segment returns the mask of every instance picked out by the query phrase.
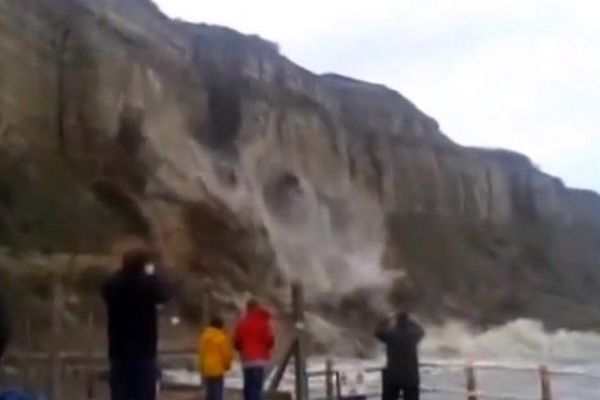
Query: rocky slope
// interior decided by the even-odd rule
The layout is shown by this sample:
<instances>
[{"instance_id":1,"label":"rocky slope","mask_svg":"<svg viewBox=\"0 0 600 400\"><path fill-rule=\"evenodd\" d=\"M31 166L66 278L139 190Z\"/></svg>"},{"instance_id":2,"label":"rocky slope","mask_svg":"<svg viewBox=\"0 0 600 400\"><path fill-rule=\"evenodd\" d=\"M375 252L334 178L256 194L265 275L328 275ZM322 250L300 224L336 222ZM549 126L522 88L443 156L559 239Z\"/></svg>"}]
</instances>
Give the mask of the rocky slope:
<instances>
[{"instance_id":1,"label":"rocky slope","mask_svg":"<svg viewBox=\"0 0 600 400\"><path fill-rule=\"evenodd\" d=\"M287 60L273 43L227 29L169 20L148 0L0 0L0 231L0 242L12 249L53 252L106 252L116 243L134 235L161 245L171 263L187 276L182 293L193 293L194 282L209 275L221 293L250 291L275 300L290 279L304 280L313 300L322 307L342 307L341 319L360 319L365 297L377 308L372 294L391 292L392 302L405 301L408 292L423 314L432 318L461 317L484 325L519 316L542 318L552 326L590 327L599 321L600 198L594 193L567 189L560 181L539 171L525 156L505 151L459 147L443 134L435 121L399 94L384 87L334 75L317 76Z\"/></svg>"}]
</instances>

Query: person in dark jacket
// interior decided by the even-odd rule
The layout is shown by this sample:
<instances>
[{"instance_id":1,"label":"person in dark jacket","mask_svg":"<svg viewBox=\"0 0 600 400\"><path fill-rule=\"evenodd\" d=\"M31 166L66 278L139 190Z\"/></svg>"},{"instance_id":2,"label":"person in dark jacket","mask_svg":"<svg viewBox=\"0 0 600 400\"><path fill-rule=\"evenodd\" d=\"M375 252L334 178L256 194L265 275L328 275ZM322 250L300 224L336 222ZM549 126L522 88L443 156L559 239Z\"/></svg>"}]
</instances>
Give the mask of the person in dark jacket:
<instances>
[{"instance_id":1,"label":"person in dark jacket","mask_svg":"<svg viewBox=\"0 0 600 400\"><path fill-rule=\"evenodd\" d=\"M409 317L408 313L402 312L390 323L380 326L376 333L376 337L386 345L387 365L383 371L382 382L383 386L382 395L382 400L398 400L401 392L404 400L418 400L420 395L420 377L419 368L418 345L424 336L424 332L421 326Z\"/></svg>"},{"instance_id":2,"label":"person in dark jacket","mask_svg":"<svg viewBox=\"0 0 600 400\"><path fill-rule=\"evenodd\" d=\"M156 381L158 376L157 353L158 330L157 315L157 306L168 300L168 293L165 282L156 273L151 254L145 250L133 250L124 255L122 268L108 279L103 288L103 296L108 310L108 330L111 400L154 400L156 396Z\"/></svg>"},{"instance_id":3,"label":"person in dark jacket","mask_svg":"<svg viewBox=\"0 0 600 400\"><path fill-rule=\"evenodd\" d=\"M265 370L270 361L272 351L275 341L273 331L271 324L271 314L265 309L260 306L258 302L254 300L250 300L247 305L247 314L239 321L234 334L234 341L235 347L239 352L243 367L244 385L244 400L262 400L265 375Z\"/></svg>"}]
</instances>

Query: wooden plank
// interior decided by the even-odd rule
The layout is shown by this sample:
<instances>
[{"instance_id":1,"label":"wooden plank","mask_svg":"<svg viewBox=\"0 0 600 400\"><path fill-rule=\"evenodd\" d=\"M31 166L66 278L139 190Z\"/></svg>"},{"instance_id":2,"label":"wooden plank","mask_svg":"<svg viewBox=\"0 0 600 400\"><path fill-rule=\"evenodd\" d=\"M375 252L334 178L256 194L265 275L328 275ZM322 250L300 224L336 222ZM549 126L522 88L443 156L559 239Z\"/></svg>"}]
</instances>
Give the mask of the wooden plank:
<instances>
[{"instance_id":1,"label":"wooden plank","mask_svg":"<svg viewBox=\"0 0 600 400\"><path fill-rule=\"evenodd\" d=\"M292 284L292 303L294 320L297 339L295 345L295 386L296 400L308 400L308 390L307 365L306 360L307 356L305 326L304 294L302 285L299 283Z\"/></svg>"},{"instance_id":2,"label":"wooden plank","mask_svg":"<svg viewBox=\"0 0 600 400\"><path fill-rule=\"evenodd\" d=\"M200 388L196 386L173 385L163 387L160 397L161 400L197 400L202 392ZM263 398L265 400L292 400L292 396L290 392L274 391L265 391ZM243 391L238 389L225 389L225 394L224 398L228 400L243 400Z\"/></svg>"},{"instance_id":3,"label":"wooden plank","mask_svg":"<svg viewBox=\"0 0 600 400\"><path fill-rule=\"evenodd\" d=\"M275 371L271 380L269 383L268 389L271 391L276 391L279 387L279 386L291 359L295 352L297 339L295 336L290 343L287 350L285 352L283 357L279 361L275 367Z\"/></svg>"}]
</instances>

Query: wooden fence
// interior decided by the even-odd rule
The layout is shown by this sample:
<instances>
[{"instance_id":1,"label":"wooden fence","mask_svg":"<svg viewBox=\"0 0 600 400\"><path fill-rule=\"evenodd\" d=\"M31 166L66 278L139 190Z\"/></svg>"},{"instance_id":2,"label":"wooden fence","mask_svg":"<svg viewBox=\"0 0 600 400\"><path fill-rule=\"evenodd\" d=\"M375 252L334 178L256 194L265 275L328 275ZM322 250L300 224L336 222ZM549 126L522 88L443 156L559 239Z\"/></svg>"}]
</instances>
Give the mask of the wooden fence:
<instances>
[{"instance_id":1,"label":"wooden fence","mask_svg":"<svg viewBox=\"0 0 600 400\"><path fill-rule=\"evenodd\" d=\"M423 369L453 369L460 368L464 370L464 389L445 387L422 387L425 399L428 393L447 394L455 397L462 397L467 400L531 400L531 397L521 397L514 395L498 393L490 393L478 384L477 376L478 372L487 371L526 373L535 373L539 380L539 400L556 400L552 390L552 377L582 377L596 380L600 383L600 376L578 372L551 370L543 365L538 368L527 368L503 366L480 365L473 363L459 365L452 363L437 362L420 364ZM80 389L85 391L85 396L80 398L97 399L98 384L107 377L107 362L103 354L67 353L59 353L60 371L59 376L62 381L69 381L74 377L82 379L86 385ZM316 378L323 378L325 382L323 393L311 398L311 400L342 400L341 379L342 371L336 367L332 360L327 360L323 370L310 371L306 373L307 381L303 394L308 400L310 391L311 381ZM37 368L45 368L52 355L41 353L23 353L9 355L4 364L16 366L27 366L31 370ZM160 358L165 363L170 365L169 369L189 369L190 360L195 358L196 354L188 349L173 351L163 351ZM199 391L199 387L193 384L171 384L165 382L164 390L176 390ZM373 367L362 370L366 374L381 374L381 367ZM369 392L364 394L369 398L380 398L380 392ZM278 391L278 385L273 386L269 385L268 391ZM272 373L271 382L276 379Z\"/></svg>"},{"instance_id":2,"label":"wooden fence","mask_svg":"<svg viewBox=\"0 0 600 400\"><path fill-rule=\"evenodd\" d=\"M600 376L588 373L559 370L550 370L546 365L542 365L537 368L488 365L478 365L474 363L459 364L452 362L438 362L434 363L421 363L421 369L442 368L451 369L460 368L464 369L464 389L437 387L429 387L425 386L421 388L424 393L450 394L462 397L467 400L532 400L532 397L520 397L520 395L485 392L484 388L479 387L477 381L477 371L487 371L527 373L534 373L538 376L539 386L539 400L558 400L553 395L551 380L553 376L561 376L573 378L580 377L597 380L600 386ZM309 379L320 377L325 378L325 388L323 396L314 398L311 400L337 400L342 399L340 380L341 372L335 368L332 360L326 360L325 369L308 373ZM383 367L374 367L363 370L367 374L381 374ZM367 393L363 394L368 398L379 398L382 394L378 392Z\"/></svg>"},{"instance_id":3,"label":"wooden fence","mask_svg":"<svg viewBox=\"0 0 600 400\"><path fill-rule=\"evenodd\" d=\"M52 321L51 326L53 349L48 352L23 352L8 354L4 361L4 365L20 371L26 381L33 376L36 369L45 373L52 399L63 399L64 381L76 377L82 381L87 398L94 398L98 379L106 376L108 364L104 353L92 352L61 352L59 346L62 329L61 318L64 302L64 290L59 279L55 279L53 283ZM292 288L292 300L294 323L294 329L287 347L274 367L267 388L271 391L276 392L288 366L293 358L295 367L295 398L299 400L309 400L310 380L317 377L325 378L325 388L321 399L332 400L341 398L340 381L340 372L331 360L326 361L324 370L307 373L307 358L303 292L301 285L295 284ZM505 367L471 364L465 364L458 367L464 369L464 388L423 388L424 392L446 393L461 397L467 400L504 399L520 400L519 397L504 395L492 395L481 390L477 380L477 372L483 370L503 370L526 373L535 372L539 378L539 400L557 400L553 396L552 377L559 375L582 376L600 380L600 376L560 371L550 371L544 364L537 369ZM194 348L160 352L160 359L171 369L188 369L193 366L196 355ZM456 363L424 363L422 368L457 368ZM381 374L381 367L364 370L369 374ZM380 396L378 393L367 393L368 397Z\"/></svg>"}]
</instances>

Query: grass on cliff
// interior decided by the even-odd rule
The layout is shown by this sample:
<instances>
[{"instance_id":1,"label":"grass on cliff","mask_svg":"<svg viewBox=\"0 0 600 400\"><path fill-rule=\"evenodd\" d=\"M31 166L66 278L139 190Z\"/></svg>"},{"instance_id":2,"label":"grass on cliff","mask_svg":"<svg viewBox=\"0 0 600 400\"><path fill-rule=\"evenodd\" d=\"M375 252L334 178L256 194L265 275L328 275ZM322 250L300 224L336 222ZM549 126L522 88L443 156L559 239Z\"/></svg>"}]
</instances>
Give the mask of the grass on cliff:
<instances>
[{"instance_id":1,"label":"grass on cliff","mask_svg":"<svg viewBox=\"0 0 600 400\"><path fill-rule=\"evenodd\" d=\"M83 176L84 167L57 154L47 153L13 155L3 151L0 155L0 245L16 252L40 251L45 252L93 252L103 250L112 238L123 229L123 225L115 215L103 204L98 201L89 189Z\"/></svg>"}]
</instances>

